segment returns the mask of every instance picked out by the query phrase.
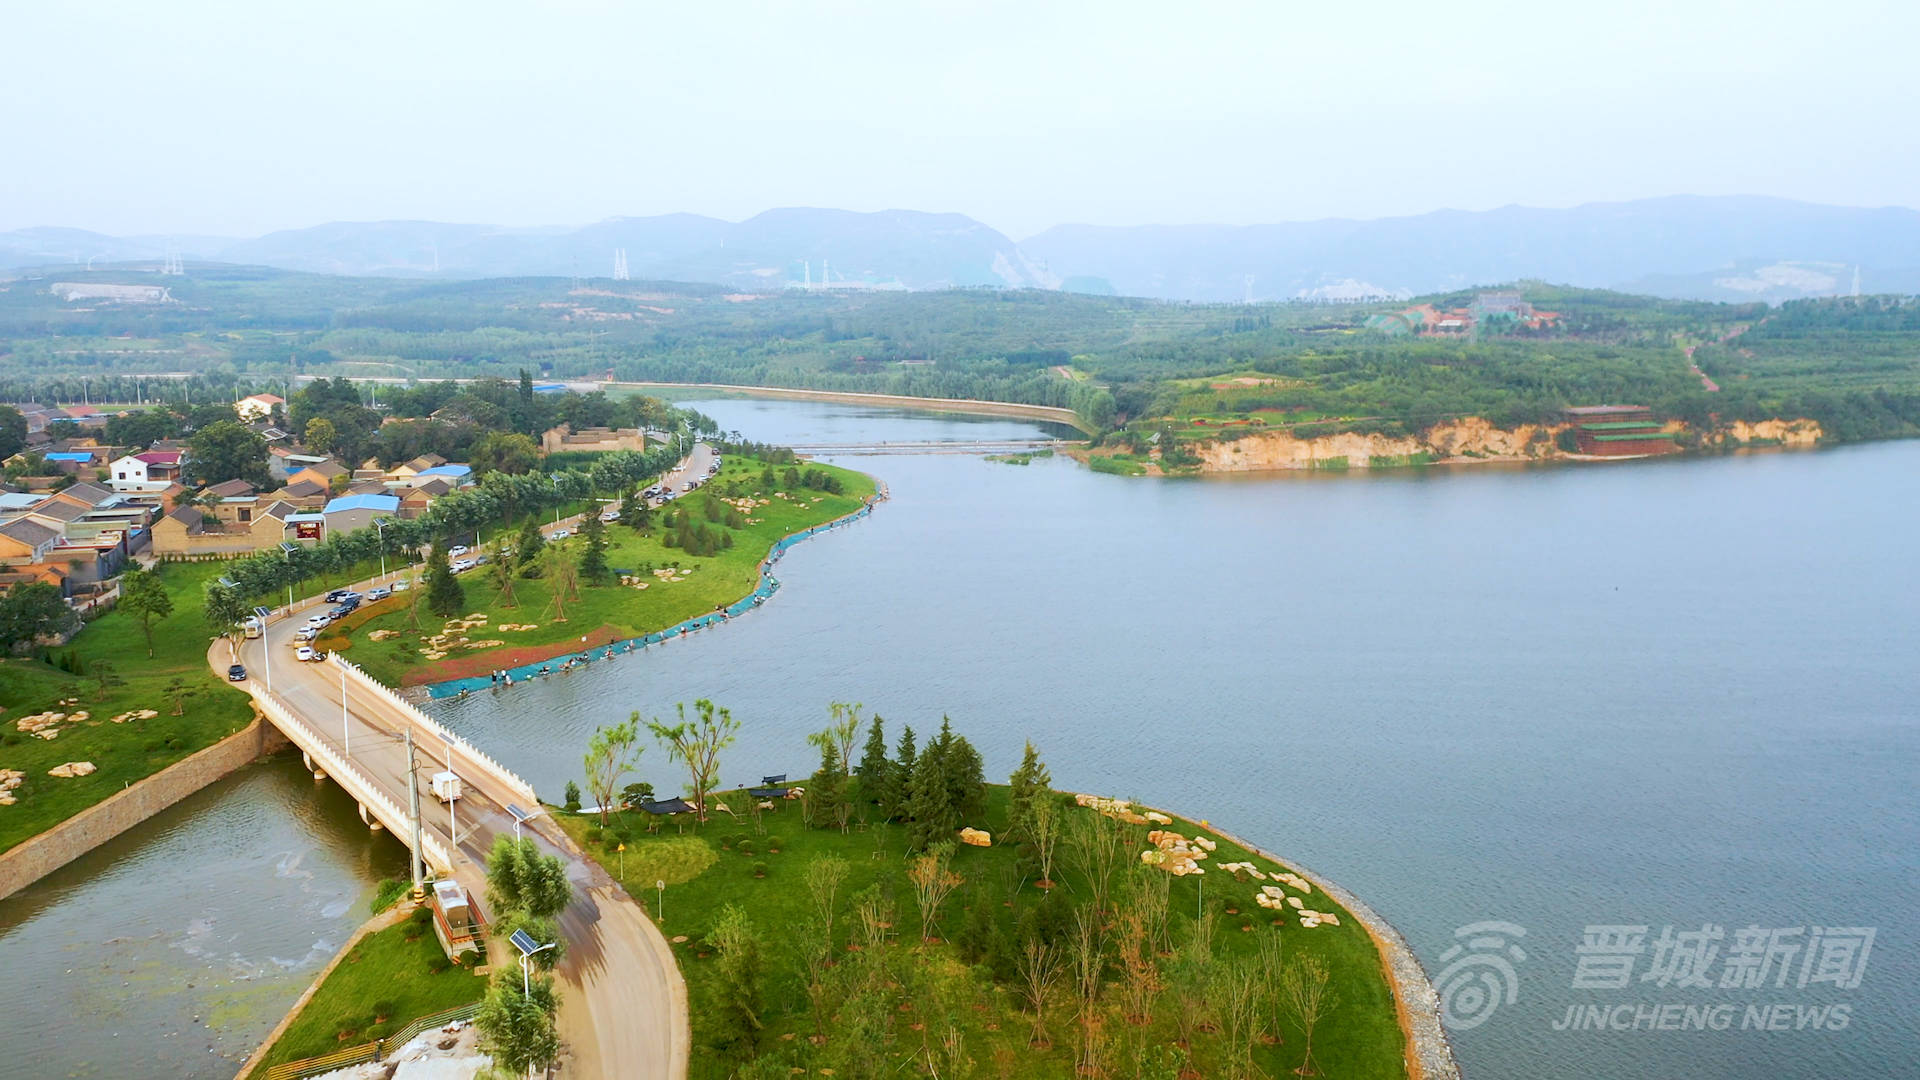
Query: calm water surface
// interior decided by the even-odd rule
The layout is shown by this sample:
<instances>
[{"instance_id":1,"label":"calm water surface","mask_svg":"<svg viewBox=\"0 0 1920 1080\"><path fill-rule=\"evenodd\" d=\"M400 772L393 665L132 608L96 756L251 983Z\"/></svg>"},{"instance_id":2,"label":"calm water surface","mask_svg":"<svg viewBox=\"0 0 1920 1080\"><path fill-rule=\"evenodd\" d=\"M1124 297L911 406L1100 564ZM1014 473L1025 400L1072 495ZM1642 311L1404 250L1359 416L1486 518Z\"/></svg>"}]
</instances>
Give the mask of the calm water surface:
<instances>
[{"instance_id":1,"label":"calm water surface","mask_svg":"<svg viewBox=\"0 0 1920 1080\"><path fill-rule=\"evenodd\" d=\"M405 848L384 834L370 835L357 819L353 802L331 783L314 783L294 755L250 768L210 787L0 904L0 1078L95 1077L229 1078L364 917L373 882L406 874Z\"/></svg>"},{"instance_id":2,"label":"calm water surface","mask_svg":"<svg viewBox=\"0 0 1920 1080\"><path fill-rule=\"evenodd\" d=\"M1101 476L1061 459L1014 467L961 456L847 458L888 482L894 498L867 522L799 546L781 563L782 591L764 608L722 629L536 685L435 705L443 716L551 793L579 774L579 753L596 725L707 696L733 708L745 731L724 762L729 784L812 768L803 735L824 725L828 701L855 700L924 732L947 713L1004 776L1028 735L1041 744L1058 785L1144 799L1225 824L1350 886L1400 927L1436 975L1457 926L1495 919L1523 928L1515 1001L1454 1039L1470 1077L1804 1077L1912 1075L1920 1054L1915 853L1920 847L1915 661L1920 660L1920 443L1594 467L1157 481ZM1638 980L1622 990L1571 989L1582 928L1603 923L1698 929L1739 927L1873 927L1877 933L1859 987L1685 988ZM769 442L1004 438L1036 433L1036 426L796 402L696 402L726 427ZM1734 1006L1730 1031L1552 1031L1570 1004ZM1746 1005L1850 1005L1846 1030L1741 1031ZM681 781L655 749L644 775L669 791Z\"/></svg>"}]
</instances>

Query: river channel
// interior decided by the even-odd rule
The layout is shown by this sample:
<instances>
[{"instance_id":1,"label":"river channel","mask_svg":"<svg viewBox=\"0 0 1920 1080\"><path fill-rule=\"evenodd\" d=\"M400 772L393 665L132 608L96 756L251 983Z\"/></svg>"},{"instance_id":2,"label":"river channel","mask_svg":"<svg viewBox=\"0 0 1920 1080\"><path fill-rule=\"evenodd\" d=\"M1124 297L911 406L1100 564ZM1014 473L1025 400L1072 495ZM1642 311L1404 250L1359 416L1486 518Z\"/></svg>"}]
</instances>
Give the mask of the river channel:
<instances>
[{"instance_id":1,"label":"river channel","mask_svg":"<svg viewBox=\"0 0 1920 1080\"><path fill-rule=\"evenodd\" d=\"M1920 950L1916 950L1920 652L1920 442L1585 467L1427 469L1365 474L1154 480L1098 475L1062 458L1015 466L944 453L841 458L887 481L893 497L867 520L796 546L777 568L784 587L763 607L711 632L510 690L436 702L435 712L551 794L579 775L581 750L596 725L707 696L732 708L745 730L723 761L726 783L812 768L804 734L824 726L829 701L852 700L924 732L948 715L1003 776L1031 737L1061 786L1134 797L1218 822L1349 886L1399 927L1436 977L1454 966L1457 927L1500 921L1513 996L1464 1018L1452 1037L1469 1077L1812 1077L1906 1075L1920 1055ZM216 1038L175 1009L217 999L173 990L142 1013L131 971L161 960L182 963L202 905L250 897L217 954L248 958L254 971L319 954L360 912L323 917L402 861L390 839L368 840L347 808L313 817L318 791L267 771L204 794L144 848L159 865L137 873L104 851L7 905L0 918L9 971L48 972L46 988L0 987L0 1007L28 1020L49 1069L0 1075L90 1074L113 1048L106 1024L62 1029L61 1019L97 1000L138 1014L145 1040L177 1027L201 1054ZM1031 438L1039 425L824 404L731 400L692 403L727 427L771 443ZM1575 986L1586 927L1647 926L1626 986ZM1819 928L1822 942L1871 929L1871 950L1853 972L1799 984L1799 952ZM1721 985L1745 928L1777 929L1775 961L1759 986ZM1658 938L1718 926L1702 987L1656 959ZM1629 1030L1555 1030L1570 1006L1595 1006ZM141 920L154 944L129 951L97 924ZM656 747L643 758L643 777L671 791L680 777ZM314 877L292 882L274 869L297 846ZM77 1045L48 1049L54 1030Z\"/></svg>"}]
</instances>

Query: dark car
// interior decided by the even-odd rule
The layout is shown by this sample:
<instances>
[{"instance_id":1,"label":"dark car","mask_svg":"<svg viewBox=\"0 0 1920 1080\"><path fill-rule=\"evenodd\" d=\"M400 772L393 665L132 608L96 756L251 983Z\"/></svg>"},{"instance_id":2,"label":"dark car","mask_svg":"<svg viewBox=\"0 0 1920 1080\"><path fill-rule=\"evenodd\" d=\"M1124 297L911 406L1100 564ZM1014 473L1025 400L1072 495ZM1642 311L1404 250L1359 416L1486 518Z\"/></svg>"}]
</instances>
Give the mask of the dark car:
<instances>
[{"instance_id":1,"label":"dark car","mask_svg":"<svg viewBox=\"0 0 1920 1080\"><path fill-rule=\"evenodd\" d=\"M325 602L338 602L349 594L350 590L342 588L329 591L323 598Z\"/></svg>"},{"instance_id":2,"label":"dark car","mask_svg":"<svg viewBox=\"0 0 1920 1080\"><path fill-rule=\"evenodd\" d=\"M239 682L247 680L247 673L244 665L236 663L230 666L227 673L227 676L230 682Z\"/></svg>"}]
</instances>

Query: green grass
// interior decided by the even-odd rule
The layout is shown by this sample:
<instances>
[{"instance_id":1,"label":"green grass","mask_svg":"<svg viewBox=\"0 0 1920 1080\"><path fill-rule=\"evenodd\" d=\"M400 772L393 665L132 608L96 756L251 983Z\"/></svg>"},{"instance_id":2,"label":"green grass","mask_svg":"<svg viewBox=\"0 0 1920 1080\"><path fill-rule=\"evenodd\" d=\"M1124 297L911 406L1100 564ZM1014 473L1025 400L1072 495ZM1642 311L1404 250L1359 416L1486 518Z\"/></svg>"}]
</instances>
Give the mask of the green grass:
<instances>
[{"instance_id":1,"label":"green grass","mask_svg":"<svg viewBox=\"0 0 1920 1080\"><path fill-rule=\"evenodd\" d=\"M449 966L430 924L409 920L365 936L331 972L251 1075L260 1076L272 1065L323 1055L390 1035L418 1018L478 1001L485 991L485 980L474 975L469 967Z\"/></svg>"},{"instance_id":2,"label":"green grass","mask_svg":"<svg viewBox=\"0 0 1920 1080\"><path fill-rule=\"evenodd\" d=\"M253 716L245 696L228 688L207 666L206 655L212 635L201 614L202 586L223 571L220 563L165 565L160 572L174 603L174 614L154 624L154 656L150 659L137 621L118 610L87 624L59 654L72 650L88 665L108 659L124 683L99 696L97 682L30 658L0 660L0 767L26 772L15 806L0 806L0 849L8 848L244 727ZM61 728L55 740L45 740L18 732L19 718L48 710L88 712L88 720ZM87 777L64 779L47 776L48 770L69 761L92 761L98 770ZM183 715L175 716L165 687L177 677L189 687ZM143 708L158 711L157 717L114 725L110 717ZM77 705L61 706L61 699L76 697Z\"/></svg>"},{"instance_id":3,"label":"green grass","mask_svg":"<svg viewBox=\"0 0 1920 1080\"><path fill-rule=\"evenodd\" d=\"M716 977L701 942L725 904L741 905L756 927L767 966L763 1047L788 1067L813 1070L833 1062L833 1024L825 1045L814 1045L802 966L791 944L809 923L805 867L818 856L839 855L850 867L842 898L876 885L893 898L891 1059L902 1075L919 1075L912 1059L952 1021L960 1026L978 1075L1049 1078L1074 1074L1070 993L1063 984L1051 1013L1051 1048L1028 1047L1029 1023L1015 986L993 984L983 969L967 967L951 943L919 944L919 918L904 864L904 828L857 817L851 832L805 828L797 802L784 801L758 819L718 817L706 825L663 823L650 835L641 812L619 813L601 841L589 840L598 818L555 814L565 829L615 875L627 888L652 916L660 904L654 881L665 879L663 932L689 939L672 947L689 987L695 1047L691 1075L696 1080L722 1080L734 1067L715 1045ZM1284 956L1313 955L1327 963L1338 1002L1314 1033L1314 1060L1321 1075L1360 1078L1402 1078L1402 1036L1378 953L1360 923L1315 889L1306 906L1339 914L1342 925L1305 929L1294 918L1277 927L1272 913L1251 901L1260 883L1240 883L1212 868L1204 876L1170 880L1169 908L1175 944L1185 941L1199 903L1216 912L1215 956L1257 954L1260 935L1283 934ZM972 904L983 904L1010 931L1020 910L1042 898L1019 851L999 843L1005 823L1008 789L994 785L982 826L995 834L995 847L958 847L952 868L966 880L945 905L935 935L947 939L961 932ZM1109 1059L1128 1062L1176 1039L1172 994L1162 994L1145 1026L1111 1016L1107 1025L1117 1043ZM1283 1043L1258 1050L1258 1063L1270 1077L1283 1077L1300 1064L1303 1035L1283 1024ZM1219 1075L1222 1035L1201 1031L1192 1045L1195 1066L1203 1076ZM1078 904L1086 882L1056 865L1055 901ZM1206 866L1246 860L1273 867L1222 839ZM835 944L852 937L855 904L848 898L842 904ZM1123 826L1131 854L1145 849L1147 827ZM1115 875L1157 874L1130 858ZM929 1002L957 1002L949 1013L936 1017ZM1175 828L1191 836L1199 826L1177 820ZM744 808L746 797L735 792L726 801ZM741 835L753 846L749 854L737 847ZM624 837L624 857L612 849Z\"/></svg>"},{"instance_id":4,"label":"green grass","mask_svg":"<svg viewBox=\"0 0 1920 1080\"><path fill-rule=\"evenodd\" d=\"M1104 455L1097 454L1088 456L1087 462L1092 471L1107 474L1127 476L1145 476L1148 468L1145 462L1131 455L1123 454Z\"/></svg>"},{"instance_id":5,"label":"green grass","mask_svg":"<svg viewBox=\"0 0 1920 1080\"><path fill-rule=\"evenodd\" d=\"M534 651L549 655L580 645L582 636L597 644L652 633L741 599L756 588L759 564L779 538L856 511L874 491L874 481L864 474L831 466L813 465L839 477L845 489L839 496L803 488L761 490L761 464L738 456L729 458L719 475L699 492L672 505L691 507L698 519L706 491L722 492L735 480L744 485L742 498L756 492L767 501L745 516L749 523L733 532L734 545L711 556L692 556L665 544L657 511L654 529L646 535L616 524L607 526L607 561L614 570L640 573L646 588L615 584L581 587L579 598L565 603L566 621L555 621L550 582L539 579L515 579L513 606L503 604L484 567L461 576L467 602L461 614L487 613L490 629L469 632L470 640L504 642L500 647L457 649L438 659L423 654L422 631L413 630L401 597L382 602L340 625L346 632L323 636L320 646L341 651L381 681L397 686L443 679L531 661ZM650 572L673 565L691 571L686 580L662 581ZM443 623L422 609L420 617L424 633L438 633ZM534 631L501 631L494 628L504 624L538 624ZM561 543L576 553L584 542L577 534ZM367 635L383 629L400 636L377 642Z\"/></svg>"}]
</instances>

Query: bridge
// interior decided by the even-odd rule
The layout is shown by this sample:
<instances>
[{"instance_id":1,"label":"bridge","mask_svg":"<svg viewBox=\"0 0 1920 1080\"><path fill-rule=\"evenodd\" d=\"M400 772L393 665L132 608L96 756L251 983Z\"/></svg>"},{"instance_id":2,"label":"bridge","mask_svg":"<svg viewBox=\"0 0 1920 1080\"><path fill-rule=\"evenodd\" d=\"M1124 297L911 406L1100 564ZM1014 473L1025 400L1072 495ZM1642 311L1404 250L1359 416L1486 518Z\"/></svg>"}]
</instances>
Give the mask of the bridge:
<instances>
[{"instance_id":1,"label":"bridge","mask_svg":"<svg viewBox=\"0 0 1920 1080\"><path fill-rule=\"evenodd\" d=\"M790 448L796 453L809 456L828 455L946 454L1004 454L1029 453L1040 450L1053 450L1070 444L1064 439L1014 439L1009 440L953 441L908 441L794 445Z\"/></svg>"},{"instance_id":2,"label":"bridge","mask_svg":"<svg viewBox=\"0 0 1920 1080\"><path fill-rule=\"evenodd\" d=\"M298 615L323 605L310 597L270 618L261 637L234 646L218 638L209 650L209 664L223 676L229 663L243 662L250 677L236 687L248 693L262 716L287 736L317 780L333 781L354 798L368 827L388 831L416 853L428 877L455 879L486 913L485 857L497 836L516 833L510 806L536 812L541 805L530 783L338 655L314 664L293 658ZM557 971L562 1003L557 1025L566 1048L559 1076L682 1080L687 1074L690 1045L685 986L664 936L635 901L546 817L536 817L521 828L541 849L566 861L575 899L557 920L569 948ZM430 793L431 776L449 770L462 780L463 798L445 805Z\"/></svg>"}]
</instances>

